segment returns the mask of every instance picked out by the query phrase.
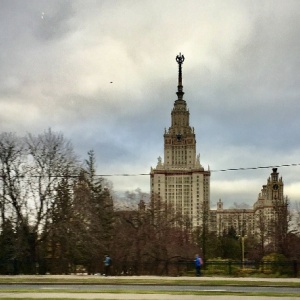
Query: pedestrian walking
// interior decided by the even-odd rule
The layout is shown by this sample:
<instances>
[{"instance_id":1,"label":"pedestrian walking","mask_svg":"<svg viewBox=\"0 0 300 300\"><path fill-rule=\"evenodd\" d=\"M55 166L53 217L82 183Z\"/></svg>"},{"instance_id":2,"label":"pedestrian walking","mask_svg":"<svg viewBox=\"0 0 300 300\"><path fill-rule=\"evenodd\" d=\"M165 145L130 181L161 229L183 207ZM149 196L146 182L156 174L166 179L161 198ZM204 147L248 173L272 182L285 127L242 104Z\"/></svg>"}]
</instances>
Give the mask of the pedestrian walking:
<instances>
[{"instance_id":1,"label":"pedestrian walking","mask_svg":"<svg viewBox=\"0 0 300 300\"><path fill-rule=\"evenodd\" d=\"M201 258L197 253L194 261L195 263L196 276L201 276L201 267L203 264L202 258Z\"/></svg>"},{"instance_id":2,"label":"pedestrian walking","mask_svg":"<svg viewBox=\"0 0 300 300\"><path fill-rule=\"evenodd\" d=\"M105 255L104 264L105 274L103 275L107 276L112 274L110 274L110 269L112 262L112 261L109 255Z\"/></svg>"}]
</instances>

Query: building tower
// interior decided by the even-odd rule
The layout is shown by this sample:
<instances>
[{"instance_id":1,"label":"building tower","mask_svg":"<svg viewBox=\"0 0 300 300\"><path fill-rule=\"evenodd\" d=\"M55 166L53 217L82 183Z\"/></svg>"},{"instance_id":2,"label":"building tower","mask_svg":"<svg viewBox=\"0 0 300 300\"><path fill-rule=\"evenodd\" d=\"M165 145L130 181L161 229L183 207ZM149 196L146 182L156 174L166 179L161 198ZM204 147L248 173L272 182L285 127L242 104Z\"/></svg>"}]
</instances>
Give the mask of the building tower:
<instances>
[{"instance_id":1,"label":"building tower","mask_svg":"<svg viewBox=\"0 0 300 300\"><path fill-rule=\"evenodd\" d=\"M156 168L151 168L151 193L153 197L156 196L170 204L178 211L179 211L189 218L193 227L199 226L202 222L201 217L204 211L208 212L210 204L210 171L204 169L200 163L200 154L196 155L196 137L193 129L189 123L189 118L190 114L186 102L183 98L182 71L182 65L185 58L180 54L176 56L176 60L179 66L177 94L177 100L175 100L171 115L171 126L167 131L165 128L164 139L164 161L159 156Z\"/></svg>"},{"instance_id":2,"label":"building tower","mask_svg":"<svg viewBox=\"0 0 300 300\"><path fill-rule=\"evenodd\" d=\"M284 248L284 239L288 230L288 197L284 195L284 183L277 170L277 168L273 168L273 171L267 180L267 184L262 186L261 192L259 193L258 198L253 207L253 211L255 220L256 236L260 237L262 245L272 242L274 245L274 251L278 251L278 248Z\"/></svg>"}]
</instances>

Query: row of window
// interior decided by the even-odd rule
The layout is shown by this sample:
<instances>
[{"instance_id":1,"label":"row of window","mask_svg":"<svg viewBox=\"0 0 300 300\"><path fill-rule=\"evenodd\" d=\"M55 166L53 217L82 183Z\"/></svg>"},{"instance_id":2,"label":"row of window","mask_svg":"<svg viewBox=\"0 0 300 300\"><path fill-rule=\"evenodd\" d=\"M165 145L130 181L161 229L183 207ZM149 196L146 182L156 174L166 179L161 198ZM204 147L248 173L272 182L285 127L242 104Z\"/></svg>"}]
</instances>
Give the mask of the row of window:
<instances>
[{"instance_id":1,"label":"row of window","mask_svg":"<svg viewBox=\"0 0 300 300\"><path fill-rule=\"evenodd\" d=\"M166 182L173 183L171 182L182 183L182 180L184 180L184 183L192 183L193 181L193 177L189 176L183 176L179 177L175 176L169 176L165 178ZM196 182L200 182L199 181L200 176L198 174L196 177ZM204 182L207 183L209 182L208 178L205 178L204 176ZM158 176L158 183L160 183L160 176Z\"/></svg>"}]
</instances>

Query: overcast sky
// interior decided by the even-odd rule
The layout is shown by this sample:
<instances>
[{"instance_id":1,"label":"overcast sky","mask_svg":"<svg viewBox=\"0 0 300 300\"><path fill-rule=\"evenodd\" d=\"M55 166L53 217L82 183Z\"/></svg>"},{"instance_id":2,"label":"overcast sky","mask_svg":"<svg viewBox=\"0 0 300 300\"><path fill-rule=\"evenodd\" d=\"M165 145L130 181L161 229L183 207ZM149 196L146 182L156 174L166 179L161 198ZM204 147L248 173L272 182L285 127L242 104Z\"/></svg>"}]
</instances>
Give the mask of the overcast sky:
<instances>
[{"instance_id":1,"label":"overcast sky","mask_svg":"<svg viewBox=\"0 0 300 300\"><path fill-rule=\"evenodd\" d=\"M62 134L73 143L76 152L84 159L92 148L97 156L98 174L132 174L149 173L151 166L155 167L159 156L163 156L163 133L171 124L171 111L176 98L178 65L174 59L179 52L184 53L183 76L184 96L190 111L190 125L196 129L197 151L201 156L201 165L212 170L245 167L253 167L300 163L300 54L300 1L279 0L219 1L197 0L193 1L161 0L142 1L84 0L78 1L56 0L0 0L0 131L14 132L21 136L29 133L41 133L49 128ZM227 208L234 203L246 203L252 206L271 172L271 168L245 171L211 172L211 199L212 207L221 197ZM278 168L285 184L285 193L293 201L300 201L300 166ZM150 183L149 176L117 177L109 177L116 191L129 191L139 188L149 193Z\"/></svg>"}]
</instances>

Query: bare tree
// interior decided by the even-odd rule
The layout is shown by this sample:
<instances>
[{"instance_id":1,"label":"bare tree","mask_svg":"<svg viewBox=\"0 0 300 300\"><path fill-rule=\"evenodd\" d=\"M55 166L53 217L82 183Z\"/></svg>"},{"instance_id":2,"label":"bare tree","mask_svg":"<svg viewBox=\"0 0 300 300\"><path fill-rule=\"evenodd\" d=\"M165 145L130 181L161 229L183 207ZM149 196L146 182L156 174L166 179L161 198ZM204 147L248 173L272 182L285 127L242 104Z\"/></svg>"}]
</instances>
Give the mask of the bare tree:
<instances>
[{"instance_id":1,"label":"bare tree","mask_svg":"<svg viewBox=\"0 0 300 300\"><path fill-rule=\"evenodd\" d=\"M2 229L1 236L5 241L10 233L13 233L11 241L10 254L9 256L3 253L5 261L7 262L11 259L18 260L24 257L30 257L31 247L32 236L29 235L29 231L27 203L28 191L24 179L27 175L25 167L27 164L26 150L22 139L11 133L3 132L0 136L0 171L1 173L0 188L1 231Z\"/></svg>"},{"instance_id":2,"label":"bare tree","mask_svg":"<svg viewBox=\"0 0 300 300\"><path fill-rule=\"evenodd\" d=\"M289 230L289 222L290 224L291 216L289 210L289 200L286 196L284 199L274 199L273 203L273 207L274 211L272 222L273 234L273 243L274 251L281 254L288 255L288 253L286 253L287 247L287 238Z\"/></svg>"},{"instance_id":3,"label":"bare tree","mask_svg":"<svg viewBox=\"0 0 300 300\"><path fill-rule=\"evenodd\" d=\"M24 224L26 221L23 214L24 205L26 200L26 188L23 179L27 173L24 169L27 162L26 157L26 152L23 141L14 134L5 132L0 134L0 165L1 179L0 184L1 188L0 193L1 200L0 204L1 216L1 221L2 225L9 217L15 223Z\"/></svg>"},{"instance_id":4,"label":"bare tree","mask_svg":"<svg viewBox=\"0 0 300 300\"><path fill-rule=\"evenodd\" d=\"M30 217L32 214L32 219L35 232L41 232L42 230L49 220L53 199L57 188L63 177L68 176L71 174L77 174L78 165L78 161L70 142L66 140L61 133L56 134L49 129L48 131L36 136L30 134L24 139L30 156L30 163L27 167L28 174L27 183L29 190L29 196L28 207L30 207Z\"/></svg>"},{"instance_id":5,"label":"bare tree","mask_svg":"<svg viewBox=\"0 0 300 300\"><path fill-rule=\"evenodd\" d=\"M197 248L196 244L192 243L191 233L185 225L184 219L180 213L176 212L172 205L162 201L159 195L153 195L149 203L142 199L134 209L118 211L117 214L114 244L115 249L122 249L121 253L117 254L120 260L124 270L128 269L128 263L135 273L168 274L172 262L181 259L192 259Z\"/></svg>"},{"instance_id":6,"label":"bare tree","mask_svg":"<svg viewBox=\"0 0 300 300\"><path fill-rule=\"evenodd\" d=\"M20 138L11 133L2 133L0 137L0 144L1 192L1 220L2 224L8 217L13 223L14 229L16 233L15 250L15 258L26 262L22 269L27 268L25 272L36 272L35 265L37 261L37 245L48 236L51 220L53 203L58 185L67 174L74 174L77 168L78 162L74 153L71 143L65 140L62 134L53 133L50 129L37 137L30 134L25 138Z\"/></svg>"},{"instance_id":7,"label":"bare tree","mask_svg":"<svg viewBox=\"0 0 300 300\"><path fill-rule=\"evenodd\" d=\"M269 237L270 223L267 219L267 218L262 209L259 209L256 215L256 221L257 227L256 234L258 242L258 255L261 259L265 254L265 247L267 243Z\"/></svg>"}]
</instances>

